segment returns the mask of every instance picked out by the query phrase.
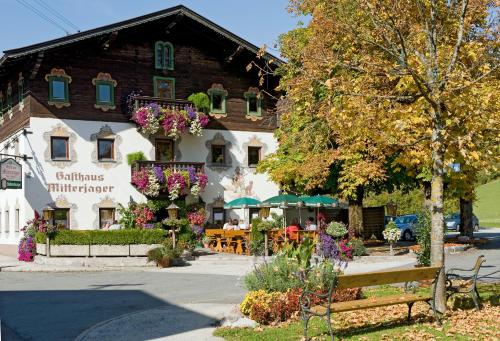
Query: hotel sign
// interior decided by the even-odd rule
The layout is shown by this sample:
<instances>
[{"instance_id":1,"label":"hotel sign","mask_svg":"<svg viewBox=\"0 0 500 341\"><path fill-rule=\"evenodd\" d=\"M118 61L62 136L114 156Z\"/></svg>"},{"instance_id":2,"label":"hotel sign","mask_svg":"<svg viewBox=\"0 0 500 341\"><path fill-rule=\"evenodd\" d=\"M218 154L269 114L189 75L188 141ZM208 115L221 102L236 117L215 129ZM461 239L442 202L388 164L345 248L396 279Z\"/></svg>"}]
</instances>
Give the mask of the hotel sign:
<instances>
[{"instance_id":1,"label":"hotel sign","mask_svg":"<svg viewBox=\"0 0 500 341\"><path fill-rule=\"evenodd\" d=\"M0 173L1 189L22 189L22 166L18 162L11 158L9 158L4 160L0 161Z\"/></svg>"}]
</instances>

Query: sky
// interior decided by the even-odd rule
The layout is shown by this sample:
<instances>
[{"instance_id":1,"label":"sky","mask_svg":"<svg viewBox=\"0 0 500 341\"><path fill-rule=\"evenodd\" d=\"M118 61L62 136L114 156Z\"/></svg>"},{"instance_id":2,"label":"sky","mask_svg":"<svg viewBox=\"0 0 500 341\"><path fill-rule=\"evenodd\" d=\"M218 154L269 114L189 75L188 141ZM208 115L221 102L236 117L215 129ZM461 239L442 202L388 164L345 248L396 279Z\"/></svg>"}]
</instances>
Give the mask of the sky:
<instances>
[{"instance_id":1,"label":"sky","mask_svg":"<svg viewBox=\"0 0 500 341\"><path fill-rule=\"evenodd\" d=\"M289 0L138 0L0 0L2 4L2 18L0 22L0 51L16 48L64 36L67 35L63 30L41 18L20 3L23 2L40 9L44 3L55 9L83 31L146 14L181 4L187 7L241 37L260 47L265 43L269 48L269 52L278 55L277 51L273 49L279 35L295 27L301 18L295 17L287 12L286 7ZM77 30L66 24L60 19L56 19L59 24L63 24L71 34Z\"/></svg>"}]
</instances>

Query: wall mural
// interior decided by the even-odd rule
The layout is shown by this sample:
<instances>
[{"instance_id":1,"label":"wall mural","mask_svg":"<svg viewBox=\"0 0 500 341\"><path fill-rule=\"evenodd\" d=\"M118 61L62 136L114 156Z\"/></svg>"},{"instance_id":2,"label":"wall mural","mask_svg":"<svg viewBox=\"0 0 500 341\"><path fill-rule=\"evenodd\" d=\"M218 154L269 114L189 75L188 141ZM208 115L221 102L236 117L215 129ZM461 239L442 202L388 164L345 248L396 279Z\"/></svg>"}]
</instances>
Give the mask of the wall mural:
<instances>
[{"instance_id":1,"label":"wall mural","mask_svg":"<svg viewBox=\"0 0 500 341\"><path fill-rule=\"evenodd\" d=\"M226 202L242 197L255 197L253 185L253 181L249 179L251 176L245 176L244 171L241 167L236 167L232 176L233 177L226 177L220 182L224 189L224 198Z\"/></svg>"}]
</instances>

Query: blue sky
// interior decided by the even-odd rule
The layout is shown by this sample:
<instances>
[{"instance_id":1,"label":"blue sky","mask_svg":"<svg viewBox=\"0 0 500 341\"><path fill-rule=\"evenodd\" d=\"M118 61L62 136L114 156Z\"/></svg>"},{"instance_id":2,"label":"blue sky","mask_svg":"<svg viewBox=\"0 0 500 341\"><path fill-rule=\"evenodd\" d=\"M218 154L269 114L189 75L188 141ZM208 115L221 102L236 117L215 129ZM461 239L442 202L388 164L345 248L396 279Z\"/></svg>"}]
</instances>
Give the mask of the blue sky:
<instances>
[{"instance_id":1,"label":"blue sky","mask_svg":"<svg viewBox=\"0 0 500 341\"><path fill-rule=\"evenodd\" d=\"M295 27L300 18L294 17L286 11L288 0L140 0L42 0L66 17L83 31L181 4L186 6L239 36L259 46L265 43L272 48L279 35ZM19 1L40 7L38 0L2 0L2 20L0 20L0 30L3 34L0 39L0 51L16 48L60 37L65 35L64 31L47 22L19 3ZM271 53L278 54L275 50L269 49ZM75 32L74 28L71 33Z\"/></svg>"}]
</instances>

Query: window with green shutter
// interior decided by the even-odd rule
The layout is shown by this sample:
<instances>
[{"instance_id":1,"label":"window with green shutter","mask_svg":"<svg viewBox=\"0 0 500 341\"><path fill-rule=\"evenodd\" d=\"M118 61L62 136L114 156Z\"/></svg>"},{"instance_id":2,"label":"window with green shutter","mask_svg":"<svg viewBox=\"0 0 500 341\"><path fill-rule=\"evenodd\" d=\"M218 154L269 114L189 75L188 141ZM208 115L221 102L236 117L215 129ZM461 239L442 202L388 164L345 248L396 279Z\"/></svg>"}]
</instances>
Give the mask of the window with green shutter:
<instances>
[{"instance_id":1,"label":"window with green shutter","mask_svg":"<svg viewBox=\"0 0 500 341\"><path fill-rule=\"evenodd\" d=\"M172 44L168 42L158 41L155 44L155 69L171 70L175 69L174 68L174 49Z\"/></svg>"}]
</instances>

